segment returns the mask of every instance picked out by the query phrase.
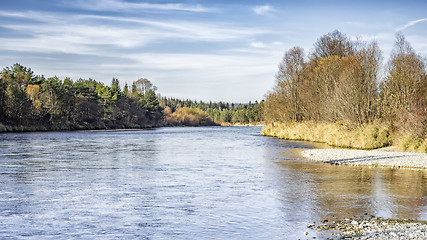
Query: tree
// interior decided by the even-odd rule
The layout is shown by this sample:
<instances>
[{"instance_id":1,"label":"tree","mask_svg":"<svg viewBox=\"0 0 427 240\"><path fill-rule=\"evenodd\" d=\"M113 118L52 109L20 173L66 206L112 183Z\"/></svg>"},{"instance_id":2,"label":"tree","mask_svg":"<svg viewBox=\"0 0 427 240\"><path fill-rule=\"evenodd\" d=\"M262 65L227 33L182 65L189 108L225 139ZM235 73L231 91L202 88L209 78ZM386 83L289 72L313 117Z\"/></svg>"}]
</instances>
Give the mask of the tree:
<instances>
[{"instance_id":1,"label":"tree","mask_svg":"<svg viewBox=\"0 0 427 240\"><path fill-rule=\"evenodd\" d=\"M32 108L31 103L23 89L16 83L12 83L7 85L5 93L5 115L6 119L12 122L20 124L26 124L31 118L31 112Z\"/></svg>"},{"instance_id":2,"label":"tree","mask_svg":"<svg viewBox=\"0 0 427 240\"><path fill-rule=\"evenodd\" d=\"M318 59L335 56L341 57L345 57L350 55L354 55L354 46L348 38L343 34L337 30L332 32L325 35L318 39L316 43L314 44L314 48L313 57Z\"/></svg>"},{"instance_id":3,"label":"tree","mask_svg":"<svg viewBox=\"0 0 427 240\"><path fill-rule=\"evenodd\" d=\"M123 90L123 96L128 97L129 97L129 88L127 83L126 82Z\"/></svg>"},{"instance_id":4,"label":"tree","mask_svg":"<svg viewBox=\"0 0 427 240\"><path fill-rule=\"evenodd\" d=\"M42 103L40 99L40 85L35 85L29 84L26 89L25 92L31 101L33 106L33 118L36 119L40 119L42 115Z\"/></svg>"},{"instance_id":5,"label":"tree","mask_svg":"<svg viewBox=\"0 0 427 240\"><path fill-rule=\"evenodd\" d=\"M3 70L4 78L8 79L18 84L19 87L23 89L24 88L30 83L34 80L34 74L32 70L17 63L15 63L12 67L8 67L4 69Z\"/></svg>"},{"instance_id":6,"label":"tree","mask_svg":"<svg viewBox=\"0 0 427 240\"><path fill-rule=\"evenodd\" d=\"M302 48L294 47L286 52L279 66L279 71L276 76L277 82L272 92L268 95L264 104L265 117L271 121L300 121L304 120L327 121L331 122L342 121L346 122L348 126L363 124L373 120L376 112L377 88L377 76L381 58L381 54L375 42L365 43L358 41L351 41L342 33L335 31L321 37L314 45L314 52L306 63Z\"/></svg>"},{"instance_id":7,"label":"tree","mask_svg":"<svg viewBox=\"0 0 427 240\"><path fill-rule=\"evenodd\" d=\"M383 118L392 122L397 128L418 129L418 135L423 138L427 133L427 101L426 97L427 93L426 65L424 59L415 53L413 49L402 34L398 33L396 37L395 45L388 63L388 72L386 77L381 86L382 99L381 108L383 114Z\"/></svg>"},{"instance_id":8,"label":"tree","mask_svg":"<svg viewBox=\"0 0 427 240\"><path fill-rule=\"evenodd\" d=\"M141 78L134 82L135 89L132 89L132 92L134 92L134 91L142 95L144 95L150 90L156 91L157 89L148 79L144 78Z\"/></svg>"},{"instance_id":9,"label":"tree","mask_svg":"<svg viewBox=\"0 0 427 240\"><path fill-rule=\"evenodd\" d=\"M21 65L17 63L11 67L7 67L1 72L0 91L1 89L0 98L0 112L2 113L2 117L3 121L8 121L17 123L24 124L30 120L31 113L32 109L31 102L28 98L25 92L27 85L31 82L34 77L32 70Z\"/></svg>"},{"instance_id":10,"label":"tree","mask_svg":"<svg viewBox=\"0 0 427 240\"><path fill-rule=\"evenodd\" d=\"M4 80L4 76L3 71L0 77L0 121L5 119L5 115L6 101L6 95L7 83L5 79Z\"/></svg>"},{"instance_id":11,"label":"tree","mask_svg":"<svg viewBox=\"0 0 427 240\"><path fill-rule=\"evenodd\" d=\"M285 53L282 61L279 66L279 71L276 77L278 83L276 87L280 88L279 91L282 95L283 93L283 98L287 99L288 108L288 116L290 120L297 121L303 120L302 109L301 89L303 80L302 76L302 72L304 69L304 50L299 47L294 47Z\"/></svg>"},{"instance_id":12,"label":"tree","mask_svg":"<svg viewBox=\"0 0 427 240\"><path fill-rule=\"evenodd\" d=\"M46 79L41 85L42 92L41 96L41 100L43 104L43 107L46 108L50 116L50 121L59 119L61 117L63 108L61 99L63 95L62 81L57 77L55 77L57 76Z\"/></svg>"},{"instance_id":13,"label":"tree","mask_svg":"<svg viewBox=\"0 0 427 240\"><path fill-rule=\"evenodd\" d=\"M110 91L111 89L111 100L113 101L117 101L121 96L121 90L119 84L119 80L115 78L113 78L112 81Z\"/></svg>"}]
</instances>

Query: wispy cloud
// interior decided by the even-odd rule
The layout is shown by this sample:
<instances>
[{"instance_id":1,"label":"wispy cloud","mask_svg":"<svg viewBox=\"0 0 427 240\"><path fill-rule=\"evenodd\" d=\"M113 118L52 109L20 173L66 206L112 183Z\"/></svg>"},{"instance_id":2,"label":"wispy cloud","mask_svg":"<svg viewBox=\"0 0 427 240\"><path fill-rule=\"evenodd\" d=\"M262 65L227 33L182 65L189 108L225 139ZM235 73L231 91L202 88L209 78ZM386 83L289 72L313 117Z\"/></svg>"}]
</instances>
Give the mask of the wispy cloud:
<instances>
[{"instance_id":1,"label":"wispy cloud","mask_svg":"<svg viewBox=\"0 0 427 240\"><path fill-rule=\"evenodd\" d=\"M6 39L0 37L0 49L5 49L19 51L48 52L58 52L101 55L110 53L115 49L129 49L140 48L152 43L158 43L162 41L213 42L241 41L262 33L266 33L266 30L253 28L235 27L225 23L184 21L173 21L169 20L159 21L150 19L119 17L96 15L69 15L31 11L25 12L0 12L0 16L13 17L19 19L30 19L38 22L37 27L32 23L18 21L14 23L0 24L0 27L16 32L17 36L10 36ZM99 20L103 20L103 24L99 24ZM25 32L25 36L18 34Z\"/></svg>"},{"instance_id":2,"label":"wispy cloud","mask_svg":"<svg viewBox=\"0 0 427 240\"><path fill-rule=\"evenodd\" d=\"M146 73L148 78L156 79L157 85L161 91L172 93L177 89L181 89L179 93L175 93L172 95L179 97L194 95L194 88L199 89L197 99L204 99L209 98L215 100L225 99L231 101L239 101L233 98L236 90L228 86L238 84L253 97L260 98L271 87L263 81L257 81L253 84L249 84L245 81L252 78L259 79L265 79L266 74L273 79L273 74L277 69L276 59L267 54L240 55L232 54L194 54L146 53L144 54L134 54L129 56L134 60L135 64L134 70L139 66L143 66L143 71ZM164 83L162 79L169 79L171 74L176 79L181 79L178 81ZM199 81L193 81L194 75L204 77ZM217 81L220 79L224 81Z\"/></svg>"},{"instance_id":3,"label":"wispy cloud","mask_svg":"<svg viewBox=\"0 0 427 240\"><path fill-rule=\"evenodd\" d=\"M91 19L89 18L107 20L119 22L125 22L138 24L148 26L159 31L164 31L166 37L167 36L183 39L202 41L230 41L236 39L243 39L249 36L253 36L253 35L269 33L269 31L256 28L235 27L223 22L218 23L216 22L205 22L183 21L170 21L166 20L162 21L157 21L148 19L130 18L106 16L90 15L81 15L80 18Z\"/></svg>"},{"instance_id":4,"label":"wispy cloud","mask_svg":"<svg viewBox=\"0 0 427 240\"><path fill-rule=\"evenodd\" d=\"M397 28L398 31L402 31L416 24L427 21L427 18L421 18L423 19L419 19L417 20L411 21L404 25Z\"/></svg>"},{"instance_id":5,"label":"wispy cloud","mask_svg":"<svg viewBox=\"0 0 427 240\"><path fill-rule=\"evenodd\" d=\"M213 11L213 9L207 8L199 4L195 5L190 5L179 3L164 3L160 4L146 3L142 2L142 3L127 2L122 0L78 0L76 1L70 1L69 4L75 7L88 10L103 11L133 11L148 10L171 11L199 12L206 12Z\"/></svg>"},{"instance_id":6,"label":"wispy cloud","mask_svg":"<svg viewBox=\"0 0 427 240\"><path fill-rule=\"evenodd\" d=\"M251 9L257 14L260 15L266 15L275 11L275 9L269 5L264 5L260 6L256 6Z\"/></svg>"}]
</instances>

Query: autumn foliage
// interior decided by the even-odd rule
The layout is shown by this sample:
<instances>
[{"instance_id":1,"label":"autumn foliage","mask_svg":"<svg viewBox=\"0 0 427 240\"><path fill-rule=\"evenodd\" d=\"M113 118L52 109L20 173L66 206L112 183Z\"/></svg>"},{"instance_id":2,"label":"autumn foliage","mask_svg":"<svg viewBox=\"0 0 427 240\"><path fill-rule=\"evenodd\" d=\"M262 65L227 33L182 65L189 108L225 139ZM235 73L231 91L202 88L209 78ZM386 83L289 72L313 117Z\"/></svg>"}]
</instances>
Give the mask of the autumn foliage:
<instances>
[{"instance_id":1,"label":"autumn foliage","mask_svg":"<svg viewBox=\"0 0 427 240\"><path fill-rule=\"evenodd\" d=\"M427 81L425 60L415 52L402 35L398 33L392 54L382 74L381 53L375 41L369 42L353 41L337 30L321 37L314 45L314 49L306 60L302 47L294 47L285 53L276 76L277 81L274 89L267 96L264 105L265 120L270 123L315 122L325 124L331 123L341 125L351 131L370 125L375 124L388 127L392 133L389 138L397 144L400 135L409 135L419 140L421 147L427 138Z\"/></svg>"},{"instance_id":2,"label":"autumn foliage","mask_svg":"<svg viewBox=\"0 0 427 240\"><path fill-rule=\"evenodd\" d=\"M68 78L62 80L55 76L46 78L42 75L34 75L32 70L19 64L15 64L2 70L0 77L0 131L24 131L47 130L92 129L137 128L159 126L163 124L163 114L157 98L153 84L148 79L137 80L132 84L134 91L130 92L127 85L121 90L118 79L113 78L111 87L91 79L79 79L75 81Z\"/></svg>"},{"instance_id":3,"label":"autumn foliage","mask_svg":"<svg viewBox=\"0 0 427 240\"><path fill-rule=\"evenodd\" d=\"M190 108L186 107L178 108L173 114L170 107L166 107L164 110L165 120L165 124L168 126L210 126L217 125L210 117L207 113L200 109L196 108Z\"/></svg>"}]
</instances>

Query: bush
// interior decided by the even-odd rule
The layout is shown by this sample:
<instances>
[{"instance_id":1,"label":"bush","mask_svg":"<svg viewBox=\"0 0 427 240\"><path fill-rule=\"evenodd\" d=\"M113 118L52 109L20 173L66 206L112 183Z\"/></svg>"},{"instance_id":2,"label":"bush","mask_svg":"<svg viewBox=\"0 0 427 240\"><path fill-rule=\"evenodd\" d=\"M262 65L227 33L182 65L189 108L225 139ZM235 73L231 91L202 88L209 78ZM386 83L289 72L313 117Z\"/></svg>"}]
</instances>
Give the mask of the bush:
<instances>
[{"instance_id":1,"label":"bush","mask_svg":"<svg viewBox=\"0 0 427 240\"><path fill-rule=\"evenodd\" d=\"M170 108L165 108L164 115L165 113L165 124L169 126L208 126L217 125L210 117L207 113L200 109L195 108L181 107L183 108L178 108L175 112L171 113Z\"/></svg>"}]
</instances>

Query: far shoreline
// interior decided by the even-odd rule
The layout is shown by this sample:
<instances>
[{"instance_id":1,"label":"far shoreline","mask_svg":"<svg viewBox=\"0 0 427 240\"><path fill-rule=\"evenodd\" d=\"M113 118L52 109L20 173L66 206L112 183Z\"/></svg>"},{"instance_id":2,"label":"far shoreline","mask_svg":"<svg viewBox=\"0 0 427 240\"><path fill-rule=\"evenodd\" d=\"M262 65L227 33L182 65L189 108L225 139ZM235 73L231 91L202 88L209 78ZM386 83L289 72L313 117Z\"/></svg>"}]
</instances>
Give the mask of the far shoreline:
<instances>
[{"instance_id":1,"label":"far shoreline","mask_svg":"<svg viewBox=\"0 0 427 240\"><path fill-rule=\"evenodd\" d=\"M67 126L63 125L59 126L26 126L20 125L18 126L4 125L0 123L3 126L0 129L0 134L9 133L24 133L47 132L62 132L85 131L132 131L151 130L159 128L168 127L178 128L181 127L244 127L248 126L253 127L264 127L264 123L229 123L231 124L223 123L218 123L215 125L166 125L153 126L135 127L116 128L93 126Z\"/></svg>"}]
</instances>

